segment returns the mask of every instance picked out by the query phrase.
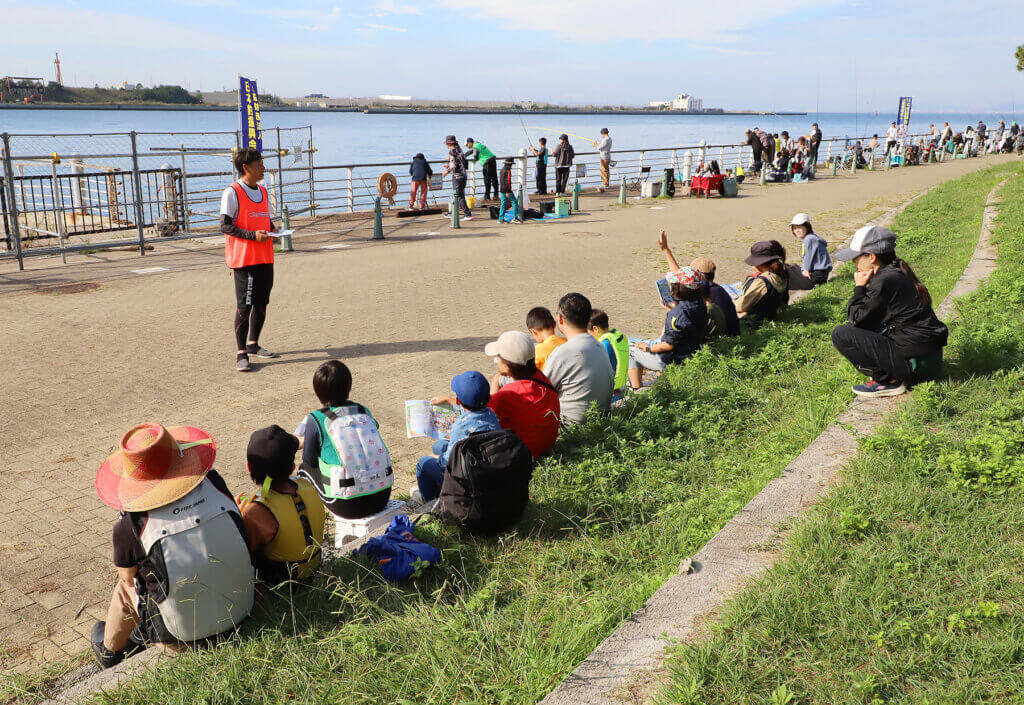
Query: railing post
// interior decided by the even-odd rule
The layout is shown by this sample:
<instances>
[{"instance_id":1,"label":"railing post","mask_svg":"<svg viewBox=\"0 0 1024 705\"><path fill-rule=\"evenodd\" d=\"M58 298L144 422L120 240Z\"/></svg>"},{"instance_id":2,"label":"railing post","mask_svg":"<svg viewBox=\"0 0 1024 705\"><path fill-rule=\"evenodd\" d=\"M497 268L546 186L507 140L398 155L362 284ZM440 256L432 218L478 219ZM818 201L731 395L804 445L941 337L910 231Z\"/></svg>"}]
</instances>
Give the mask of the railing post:
<instances>
[{"instance_id":1,"label":"railing post","mask_svg":"<svg viewBox=\"0 0 1024 705\"><path fill-rule=\"evenodd\" d=\"M719 156L720 169L725 169L725 147L721 145L720 150L720 158Z\"/></svg>"},{"instance_id":2,"label":"railing post","mask_svg":"<svg viewBox=\"0 0 1024 705\"><path fill-rule=\"evenodd\" d=\"M283 167L282 162L283 152L281 144L280 126L276 128L277 146L277 180L276 187L278 204L283 213L284 202L283 179Z\"/></svg>"},{"instance_id":3,"label":"railing post","mask_svg":"<svg viewBox=\"0 0 1024 705\"><path fill-rule=\"evenodd\" d=\"M354 212L354 199L353 176L353 168L348 166L346 170L347 176L347 184L346 188L347 190L348 210L349 214Z\"/></svg>"},{"instance_id":4,"label":"railing post","mask_svg":"<svg viewBox=\"0 0 1024 705\"><path fill-rule=\"evenodd\" d=\"M384 239L382 220L381 197L377 196L374 200L373 234L372 239L376 240L380 240Z\"/></svg>"},{"instance_id":5,"label":"railing post","mask_svg":"<svg viewBox=\"0 0 1024 705\"><path fill-rule=\"evenodd\" d=\"M679 173L678 166L678 160L677 149L673 148L671 152L671 165L674 173L677 174Z\"/></svg>"},{"instance_id":6,"label":"railing post","mask_svg":"<svg viewBox=\"0 0 1024 705\"><path fill-rule=\"evenodd\" d=\"M189 206L187 180L187 173L185 152L184 143L180 143L181 176L182 184L182 216L183 230L187 233L189 229L189 223L188 219L189 213Z\"/></svg>"},{"instance_id":7,"label":"railing post","mask_svg":"<svg viewBox=\"0 0 1024 705\"><path fill-rule=\"evenodd\" d=\"M71 171L75 176L71 179L72 215L72 223L76 223L76 216L80 214L84 215L85 211L84 202L82 191L82 177L80 176L84 171L84 167L82 162L77 153L73 153L70 161Z\"/></svg>"},{"instance_id":8,"label":"railing post","mask_svg":"<svg viewBox=\"0 0 1024 705\"><path fill-rule=\"evenodd\" d=\"M65 227L62 194L57 176L57 170L56 168L57 160L55 157L51 162L51 189L55 213L55 221L61 255L62 263L66 265L65 232Z\"/></svg>"},{"instance_id":9,"label":"railing post","mask_svg":"<svg viewBox=\"0 0 1024 705\"><path fill-rule=\"evenodd\" d=\"M707 151L706 140L701 139L699 143L698 142L699 148L700 163L702 164L706 162L707 155Z\"/></svg>"},{"instance_id":10,"label":"railing post","mask_svg":"<svg viewBox=\"0 0 1024 705\"><path fill-rule=\"evenodd\" d=\"M682 182L688 187L691 181L692 167L693 155L691 151L687 151L684 155L683 162Z\"/></svg>"},{"instance_id":11,"label":"railing post","mask_svg":"<svg viewBox=\"0 0 1024 705\"><path fill-rule=\"evenodd\" d=\"M289 252L293 251L292 239L290 234L280 236L280 252ZM291 229L290 222L290 216L287 204L282 204L282 230L286 231Z\"/></svg>"},{"instance_id":12,"label":"railing post","mask_svg":"<svg viewBox=\"0 0 1024 705\"><path fill-rule=\"evenodd\" d=\"M467 160L469 180L468 191L470 195L476 198L476 169L477 161L475 160L471 161Z\"/></svg>"},{"instance_id":13,"label":"railing post","mask_svg":"<svg viewBox=\"0 0 1024 705\"><path fill-rule=\"evenodd\" d=\"M129 133L132 153L132 163L133 189L135 192L136 223L138 235L140 256L144 256L145 252L145 243L143 222L144 220L141 181L138 158L137 143L137 134L134 130Z\"/></svg>"},{"instance_id":14,"label":"railing post","mask_svg":"<svg viewBox=\"0 0 1024 705\"><path fill-rule=\"evenodd\" d=\"M312 131L308 140L309 166L309 190L310 212L311 217L315 216L316 206L315 198L314 171L314 155L315 151L312 140Z\"/></svg>"},{"instance_id":15,"label":"railing post","mask_svg":"<svg viewBox=\"0 0 1024 705\"><path fill-rule=\"evenodd\" d=\"M620 187L618 201L617 200L618 205L627 205L627 196L626 177L622 175L620 182Z\"/></svg>"},{"instance_id":16,"label":"railing post","mask_svg":"<svg viewBox=\"0 0 1024 705\"><path fill-rule=\"evenodd\" d=\"M14 180L11 162L9 134L5 132L1 135L3 146L3 165L5 180L9 198L11 222L11 228L19 270L24 270L18 211L14 190Z\"/></svg>"},{"instance_id":17,"label":"railing post","mask_svg":"<svg viewBox=\"0 0 1024 705\"><path fill-rule=\"evenodd\" d=\"M637 174L638 182L642 177L644 161L645 151L640 151L638 166L638 170Z\"/></svg>"}]
</instances>

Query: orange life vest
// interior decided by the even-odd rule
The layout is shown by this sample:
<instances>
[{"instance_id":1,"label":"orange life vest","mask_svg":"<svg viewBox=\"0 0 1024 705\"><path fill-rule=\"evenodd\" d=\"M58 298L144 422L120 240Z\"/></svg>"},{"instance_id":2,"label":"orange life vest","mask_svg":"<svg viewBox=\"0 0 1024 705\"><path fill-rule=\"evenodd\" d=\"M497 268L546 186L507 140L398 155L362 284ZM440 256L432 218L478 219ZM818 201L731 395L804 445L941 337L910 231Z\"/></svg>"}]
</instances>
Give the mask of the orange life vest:
<instances>
[{"instance_id":1,"label":"orange life vest","mask_svg":"<svg viewBox=\"0 0 1024 705\"><path fill-rule=\"evenodd\" d=\"M232 269L274 262L273 242L269 239L261 242L225 235L225 257L227 266ZM258 203L252 201L242 186L237 181L231 184L236 194L238 205L238 213L234 223L240 228L251 231L263 230L269 232L271 228L271 220L269 214L269 202L267 190L263 185L258 185L262 195L262 202Z\"/></svg>"}]
</instances>

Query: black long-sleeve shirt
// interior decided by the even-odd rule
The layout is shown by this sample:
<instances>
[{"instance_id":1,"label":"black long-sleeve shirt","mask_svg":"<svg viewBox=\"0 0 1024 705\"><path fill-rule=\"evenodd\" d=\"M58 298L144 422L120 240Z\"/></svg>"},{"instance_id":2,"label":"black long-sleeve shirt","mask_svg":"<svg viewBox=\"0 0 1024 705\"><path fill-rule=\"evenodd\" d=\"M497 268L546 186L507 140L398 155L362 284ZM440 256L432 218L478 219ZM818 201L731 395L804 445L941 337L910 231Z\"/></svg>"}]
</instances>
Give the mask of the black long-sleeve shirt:
<instances>
[{"instance_id":1,"label":"black long-sleeve shirt","mask_svg":"<svg viewBox=\"0 0 1024 705\"><path fill-rule=\"evenodd\" d=\"M931 307L922 305L913 283L896 264L889 264L880 268L866 286L856 286L847 307L849 323L859 328L870 330L879 330L899 347L904 357L914 357L934 352L945 345L948 337L948 329L937 317Z\"/></svg>"}]
</instances>

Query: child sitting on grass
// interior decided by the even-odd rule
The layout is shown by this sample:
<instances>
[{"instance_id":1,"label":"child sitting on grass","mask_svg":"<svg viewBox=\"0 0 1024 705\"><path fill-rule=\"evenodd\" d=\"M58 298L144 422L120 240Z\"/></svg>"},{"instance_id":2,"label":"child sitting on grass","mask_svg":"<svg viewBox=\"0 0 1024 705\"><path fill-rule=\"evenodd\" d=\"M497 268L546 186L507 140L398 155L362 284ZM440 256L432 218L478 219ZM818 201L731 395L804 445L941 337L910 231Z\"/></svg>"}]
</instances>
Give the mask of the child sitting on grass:
<instances>
[{"instance_id":1,"label":"child sitting on grass","mask_svg":"<svg viewBox=\"0 0 1024 705\"><path fill-rule=\"evenodd\" d=\"M689 265L702 274L705 281L702 298L708 308L708 322L704 341L709 342L723 335L730 336L740 336L740 326L733 300L725 289L714 281L716 272L716 264L707 257L697 257ZM665 230L660 230L658 245L665 257L670 271L676 271L681 268L669 247ZM669 306L663 304L664 310L671 310Z\"/></svg>"},{"instance_id":2,"label":"child sitting on grass","mask_svg":"<svg viewBox=\"0 0 1024 705\"><path fill-rule=\"evenodd\" d=\"M629 351L629 341L627 337L617 330L609 327L609 320L606 312L599 309L593 309L589 321L588 332L603 345L615 373L614 384L614 392L626 387L628 383Z\"/></svg>"},{"instance_id":3,"label":"child sitting on grass","mask_svg":"<svg viewBox=\"0 0 1024 705\"><path fill-rule=\"evenodd\" d=\"M307 479L291 476L295 466L295 455L300 446L298 438L276 425L255 431L250 438L247 450L247 464L251 480L260 488L252 499L241 493L236 499L240 509L258 579L269 585L276 585L287 580L305 580L313 576L320 565L326 513L316 488Z\"/></svg>"},{"instance_id":4,"label":"child sitting on grass","mask_svg":"<svg viewBox=\"0 0 1024 705\"><path fill-rule=\"evenodd\" d=\"M809 217L806 213L798 213L792 219L790 224L793 235L802 242L802 258L801 271L802 275L810 280L812 287L818 285L826 283L829 275L833 268L827 247L826 241L814 233Z\"/></svg>"},{"instance_id":5,"label":"child sitting on grass","mask_svg":"<svg viewBox=\"0 0 1024 705\"><path fill-rule=\"evenodd\" d=\"M551 352L559 346L567 342L566 338L557 334L556 325L554 318L550 310L544 307L535 307L527 313L526 325L535 343L535 364L538 370L543 371L544 364Z\"/></svg>"},{"instance_id":6,"label":"child sitting on grass","mask_svg":"<svg viewBox=\"0 0 1024 705\"><path fill-rule=\"evenodd\" d=\"M789 299L788 275L785 264L786 251L778 241L757 241L751 248L751 254L744 261L753 267L752 272L743 283L741 295L734 300L738 316L758 325L765 320L774 320L781 311L788 305Z\"/></svg>"},{"instance_id":7,"label":"child sitting on grass","mask_svg":"<svg viewBox=\"0 0 1024 705\"><path fill-rule=\"evenodd\" d=\"M491 392L488 380L478 371L466 371L452 378L451 389L456 397L444 396L435 397L429 402L436 405L445 404L464 407L465 411L452 425L449 440L441 439L435 442L432 449L433 455L424 456L418 461L416 471L417 487L411 490L410 495L413 501L421 504L439 497L445 469L447 468L450 450L459 441L476 432L501 429L498 418L488 406Z\"/></svg>"},{"instance_id":8,"label":"child sitting on grass","mask_svg":"<svg viewBox=\"0 0 1024 705\"><path fill-rule=\"evenodd\" d=\"M667 273L665 278L669 283L671 295L675 303L666 316L663 334L659 340L650 342L639 342L629 347L629 364L628 377L633 390L641 389L644 370L662 371L667 365L681 362L691 355L703 345L708 313L701 293L706 283L702 274L692 267L687 266ZM663 303L663 308L669 307Z\"/></svg>"},{"instance_id":9,"label":"child sitting on grass","mask_svg":"<svg viewBox=\"0 0 1024 705\"><path fill-rule=\"evenodd\" d=\"M379 425L366 407L349 400L353 378L348 367L339 360L330 360L320 365L313 376L313 388L323 408L311 412L299 425L295 434L302 439L302 461L299 474L313 484L327 509L341 518L360 518L378 513L386 507L393 483L393 474L388 451L378 432ZM335 434L347 434L346 428L353 431L358 438L350 438L363 449L356 461L345 462L347 438L333 438L329 428L335 428ZM336 481L331 475L339 475Z\"/></svg>"}]
</instances>

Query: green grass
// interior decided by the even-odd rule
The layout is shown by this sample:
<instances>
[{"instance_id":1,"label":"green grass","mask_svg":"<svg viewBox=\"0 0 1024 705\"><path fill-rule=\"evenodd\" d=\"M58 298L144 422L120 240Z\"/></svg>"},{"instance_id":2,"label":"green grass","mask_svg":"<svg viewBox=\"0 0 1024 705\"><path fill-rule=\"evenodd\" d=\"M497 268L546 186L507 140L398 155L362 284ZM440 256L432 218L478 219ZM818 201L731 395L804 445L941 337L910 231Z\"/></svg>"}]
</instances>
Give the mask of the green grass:
<instances>
[{"instance_id":1,"label":"green grass","mask_svg":"<svg viewBox=\"0 0 1024 705\"><path fill-rule=\"evenodd\" d=\"M975 703L1024 703L1024 313L1024 179L1017 177L1004 187L995 236L999 247L998 270L978 292L960 301L947 355L951 360L949 379L919 387L904 407L875 437L867 439L840 484L796 530L785 548L784 560L728 605L708 642L682 647L671 662L672 684L662 693L665 703L916 703L923 705Z\"/></svg>"},{"instance_id":2,"label":"green grass","mask_svg":"<svg viewBox=\"0 0 1024 705\"><path fill-rule=\"evenodd\" d=\"M532 489L534 503L518 531L493 540L471 539L438 524L426 524L418 535L444 550L444 564L409 585L397 587L382 583L374 567L347 559L330 564L317 585L296 595L294 613L284 597L263 603L237 637L215 649L187 654L100 700L121 703L276 703L290 698L331 703L524 703L540 699L672 574L683 556L691 555L813 439L848 402L855 374L832 349L828 333L842 318L851 283L848 273L793 307L784 321L701 352L681 368L668 371L654 388L611 417L595 419L561 439L553 456L538 467ZM951 287L975 246L985 196L1008 168L989 169L937 189L903 213L895 227L902 236L901 249L939 298Z\"/></svg>"}]
</instances>

